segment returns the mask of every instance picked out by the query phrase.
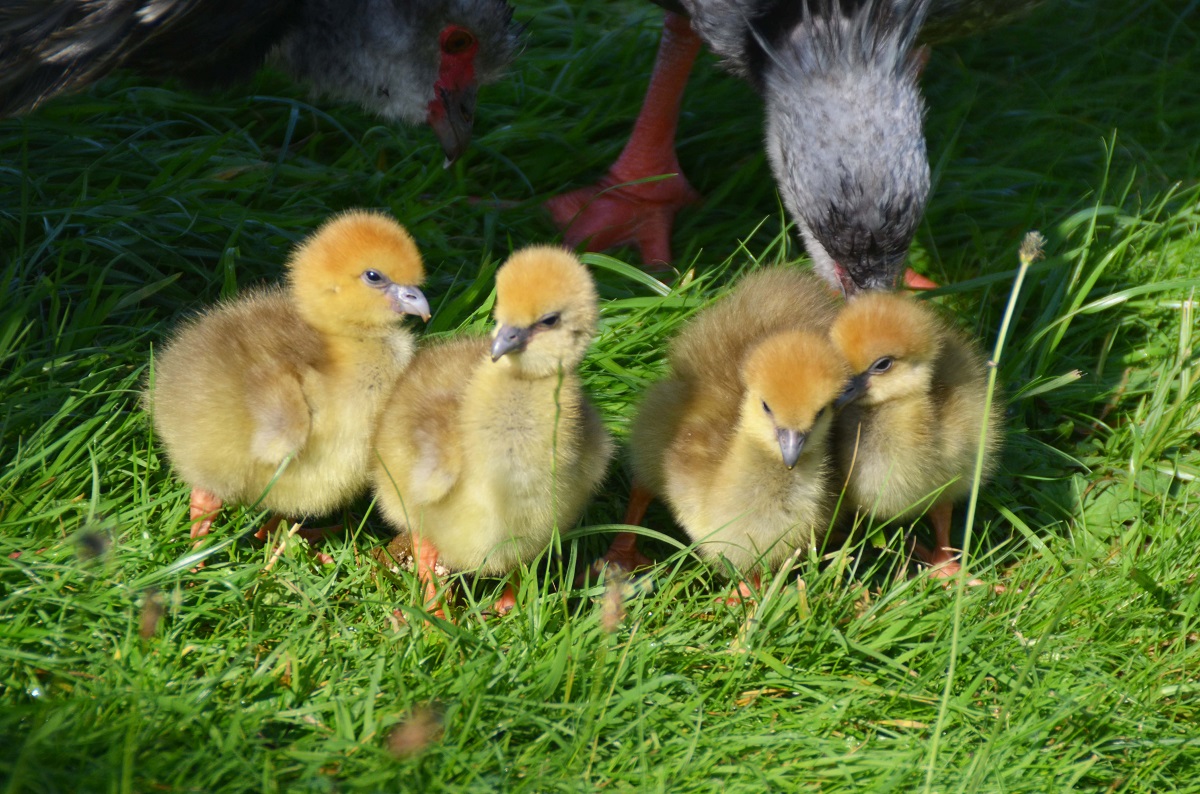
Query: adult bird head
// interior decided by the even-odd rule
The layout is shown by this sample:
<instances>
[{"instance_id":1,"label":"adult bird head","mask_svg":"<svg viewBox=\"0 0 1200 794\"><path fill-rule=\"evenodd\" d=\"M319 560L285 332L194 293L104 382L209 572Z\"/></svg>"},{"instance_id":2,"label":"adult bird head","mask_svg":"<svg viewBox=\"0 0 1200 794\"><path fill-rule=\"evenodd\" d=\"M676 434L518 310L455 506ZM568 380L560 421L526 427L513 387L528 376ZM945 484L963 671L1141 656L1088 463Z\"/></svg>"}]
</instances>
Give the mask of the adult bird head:
<instances>
[{"instance_id":1,"label":"adult bird head","mask_svg":"<svg viewBox=\"0 0 1200 794\"><path fill-rule=\"evenodd\" d=\"M807 449L823 450L832 420L832 404L844 387L848 372L837 350L821 336L805 331L790 331L773 335L760 342L748 355L741 371L744 391L740 422L743 432L748 432L766 454L780 456L787 469L794 468Z\"/></svg>"},{"instance_id":2,"label":"adult bird head","mask_svg":"<svg viewBox=\"0 0 1200 794\"><path fill-rule=\"evenodd\" d=\"M357 102L388 120L429 124L439 139L449 165L465 151L472 135L478 87L498 79L515 55L519 30L512 20L512 9L505 0L364 0L350 4L339 0L307 0L297 21L278 49L286 67L297 77L308 81L320 93Z\"/></svg>"},{"instance_id":3,"label":"adult bird head","mask_svg":"<svg viewBox=\"0 0 1200 794\"><path fill-rule=\"evenodd\" d=\"M782 10L753 24L760 55L749 66L764 95L767 116L766 135L768 157L787 208L797 224L817 272L848 295L863 290L897 288L911 241L922 216L931 181L922 127L924 104L917 85L919 68L911 48L929 6L928 0L800 0L777 5Z\"/></svg>"},{"instance_id":4,"label":"adult bird head","mask_svg":"<svg viewBox=\"0 0 1200 794\"><path fill-rule=\"evenodd\" d=\"M390 217L378 213L350 210L327 221L294 251L288 263L290 289L300 315L313 327L334 335L367 337L388 335L402 315L417 315L428 321L430 314L428 302L419 287L425 276L420 252L408 232Z\"/></svg>"},{"instance_id":5,"label":"adult bird head","mask_svg":"<svg viewBox=\"0 0 1200 794\"><path fill-rule=\"evenodd\" d=\"M494 316L497 325L492 335L491 359L514 368L523 377L540 379L578 366L596 333L598 316L597 294L593 279L585 266L569 251L549 246L534 246L514 253L497 272Z\"/></svg>"}]
</instances>

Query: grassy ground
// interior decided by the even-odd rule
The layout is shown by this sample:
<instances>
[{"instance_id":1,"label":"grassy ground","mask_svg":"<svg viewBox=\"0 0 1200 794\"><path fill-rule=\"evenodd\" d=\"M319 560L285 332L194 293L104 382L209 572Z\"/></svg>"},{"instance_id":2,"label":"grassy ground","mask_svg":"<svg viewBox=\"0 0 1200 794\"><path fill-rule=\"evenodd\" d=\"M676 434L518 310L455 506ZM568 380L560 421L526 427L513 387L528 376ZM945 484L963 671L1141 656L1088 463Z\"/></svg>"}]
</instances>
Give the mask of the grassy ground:
<instances>
[{"instance_id":1,"label":"grassy ground","mask_svg":"<svg viewBox=\"0 0 1200 794\"><path fill-rule=\"evenodd\" d=\"M1009 29L937 49L925 75L936 190L912 257L917 267L950 287L940 300L992 344L1026 229L1042 229L1050 255L1029 274L999 374L1011 402L1009 439L1000 476L983 491L972 543L974 572L1008 589L951 590L898 574L896 547L860 549L770 580L755 612L712 604L719 582L666 539L652 547L665 562L651 579L628 586L622 622L613 592L567 596L558 560L524 581L515 615L484 622L473 605L494 597L498 582L471 584L458 625L421 631L393 620L393 608L415 602L416 582L372 559L379 521L360 504L352 533L328 547L337 564L320 569L297 547L266 572L267 551L236 539L262 516L227 513L207 568L189 573L185 487L174 480L137 401L153 346L178 319L218 297L276 276L287 247L333 211L352 206L389 207L417 236L432 267L433 333L483 326L492 270L514 247L555 237L538 205L546 195L597 176L617 150L638 103L657 40L653 6L540 1L520 4L529 42L512 80L483 93L477 145L448 173L428 131L387 129L353 108L317 109L270 73L244 92L205 98L119 79L0 126L0 246L5 296L0 322L0 778L8 791L303 790L727 790L1196 792L1200 753L1200 520L1195 290L1200 284L1200 29L1190 2L1057 2ZM761 151L758 101L704 57L685 101L680 158L707 202L682 216L673 244L688 285L670 293L609 259L595 259L605 300L603 332L586 364L587 380L612 429L621 436L638 394L660 371L663 342L682 319L753 263L795 258ZM597 553L605 525L619 519L628 476L619 467L561 553L563 564ZM679 537L661 508L649 517L665 538Z\"/></svg>"}]
</instances>

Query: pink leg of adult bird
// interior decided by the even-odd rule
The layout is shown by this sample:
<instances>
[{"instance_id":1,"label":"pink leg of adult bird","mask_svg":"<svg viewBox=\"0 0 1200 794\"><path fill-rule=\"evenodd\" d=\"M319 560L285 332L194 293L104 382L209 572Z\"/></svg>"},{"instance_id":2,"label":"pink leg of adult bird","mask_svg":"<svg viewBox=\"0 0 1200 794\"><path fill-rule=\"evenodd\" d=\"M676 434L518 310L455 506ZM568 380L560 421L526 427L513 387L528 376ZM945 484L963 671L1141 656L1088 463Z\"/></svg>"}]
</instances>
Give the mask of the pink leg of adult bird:
<instances>
[{"instance_id":1,"label":"pink leg of adult bird","mask_svg":"<svg viewBox=\"0 0 1200 794\"><path fill-rule=\"evenodd\" d=\"M420 537L415 532L411 533L412 547L416 571L419 580L424 588L424 601L423 606L435 617L445 619L446 615L443 609L439 604L439 592L441 588L441 583L436 570L439 553L435 546L429 539Z\"/></svg>"},{"instance_id":2,"label":"pink leg of adult bird","mask_svg":"<svg viewBox=\"0 0 1200 794\"><path fill-rule=\"evenodd\" d=\"M545 204L557 225L564 230L565 241L573 248L587 241L588 250L598 251L626 244L636 244L646 266L663 265L671 261L670 236L675 215L681 207L698 202L701 197L682 174L675 149L675 136L684 88L701 44L685 17L667 12L661 42L647 93L627 144L609 171L597 184L552 198ZM626 183L666 174L674 174L664 179L632 185Z\"/></svg>"}]
</instances>

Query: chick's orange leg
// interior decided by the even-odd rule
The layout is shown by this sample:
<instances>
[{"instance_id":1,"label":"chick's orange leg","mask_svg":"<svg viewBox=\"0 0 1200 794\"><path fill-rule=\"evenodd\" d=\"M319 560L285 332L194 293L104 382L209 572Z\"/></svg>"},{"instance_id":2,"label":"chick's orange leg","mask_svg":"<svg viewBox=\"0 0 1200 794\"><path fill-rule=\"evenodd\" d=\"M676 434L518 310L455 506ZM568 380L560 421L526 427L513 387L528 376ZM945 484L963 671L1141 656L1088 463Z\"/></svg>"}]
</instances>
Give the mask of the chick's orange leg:
<instances>
[{"instance_id":1,"label":"chick's orange leg","mask_svg":"<svg viewBox=\"0 0 1200 794\"><path fill-rule=\"evenodd\" d=\"M309 528L304 526L298 530L298 535L310 543L315 543L327 540L332 536L344 532L344 524L337 524L329 526Z\"/></svg>"},{"instance_id":2,"label":"chick's orange leg","mask_svg":"<svg viewBox=\"0 0 1200 794\"><path fill-rule=\"evenodd\" d=\"M949 501L932 506L928 514L935 531L935 549L931 550L918 543L914 543L914 553L921 559L931 565L930 574L935 579L949 579L963 570L958 556L950 545L950 529L953 506ZM966 585L976 588L985 584L982 580L973 577L967 580ZM993 592L1002 593L1007 589L1002 585L992 585Z\"/></svg>"},{"instance_id":3,"label":"chick's orange leg","mask_svg":"<svg viewBox=\"0 0 1200 794\"><path fill-rule=\"evenodd\" d=\"M546 206L557 225L564 230L565 241L573 248L587 241L589 250L598 251L626 244L636 244L646 266L670 262L670 233L677 210L699 201L701 197L682 174L675 149L675 136L684 88L701 44L685 17L666 13L661 43L645 99L627 144L609 171L597 184L549 199ZM626 184L666 174L673 176L639 184Z\"/></svg>"},{"instance_id":4,"label":"chick's orange leg","mask_svg":"<svg viewBox=\"0 0 1200 794\"><path fill-rule=\"evenodd\" d=\"M607 552L597 563L602 566L607 563L618 566L627 571L632 571L653 565L653 561L637 549L638 535L630 532L620 532L614 539ZM647 510L655 495L635 481L631 489L630 497L623 523L632 526L640 526Z\"/></svg>"},{"instance_id":5,"label":"chick's orange leg","mask_svg":"<svg viewBox=\"0 0 1200 794\"><path fill-rule=\"evenodd\" d=\"M444 619L446 614L439 604L439 596L442 584L436 570L439 554L434 544L427 538L419 536L415 532L411 533L413 554L417 576L424 588L424 608L430 611L433 616Z\"/></svg>"},{"instance_id":6,"label":"chick's orange leg","mask_svg":"<svg viewBox=\"0 0 1200 794\"><path fill-rule=\"evenodd\" d=\"M590 576L599 576L606 566L612 565L626 571L632 571L653 565L653 561L641 552L637 546L637 534L629 532L620 532L615 537L606 553L577 575L574 583L576 587L584 587ZM654 494L634 481L623 523L636 526L641 524L648 506L654 499Z\"/></svg>"},{"instance_id":7,"label":"chick's orange leg","mask_svg":"<svg viewBox=\"0 0 1200 794\"><path fill-rule=\"evenodd\" d=\"M950 546L950 517L954 510L954 506L947 501L943 501L929 508L929 521L934 527L934 552L928 562L932 566L932 575L938 578L948 578L954 576L962 567L959 563L958 556Z\"/></svg>"},{"instance_id":8,"label":"chick's orange leg","mask_svg":"<svg viewBox=\"0 0 1200 794\"><path fill-rule=\"evenodd\" d=\"M223 503L221 499L211 492L198 488L193 488L190 498L190 517L191 521L190 536L193 540L201 538L209 533L213 521L219 512Z\"/></svg>"}]
</instances>

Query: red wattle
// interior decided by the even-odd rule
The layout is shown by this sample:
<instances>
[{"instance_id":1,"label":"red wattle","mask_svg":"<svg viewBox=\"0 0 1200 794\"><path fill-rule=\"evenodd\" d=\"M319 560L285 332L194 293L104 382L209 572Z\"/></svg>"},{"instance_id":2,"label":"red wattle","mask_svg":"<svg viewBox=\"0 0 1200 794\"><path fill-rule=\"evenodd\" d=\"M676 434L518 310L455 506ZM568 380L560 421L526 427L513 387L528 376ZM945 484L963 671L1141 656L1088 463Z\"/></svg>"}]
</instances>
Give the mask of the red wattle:
<instances>
[{"instance_id":1,"label":"red wattle","mask_svg":"<svg viewBox=\"0 0 1200 794\"><path fill-rule=\"evenodd\" d=\"M456 35L470 35L465 29L452 25L446 27L440 34L441 55L438 78L434 88L452 91L460 91L474 84L475 80L475 57L478 51L478 42L472 37L469 45L459 51L451 53L446 51L448 39Z\"/></svg>"}]
</instances>

